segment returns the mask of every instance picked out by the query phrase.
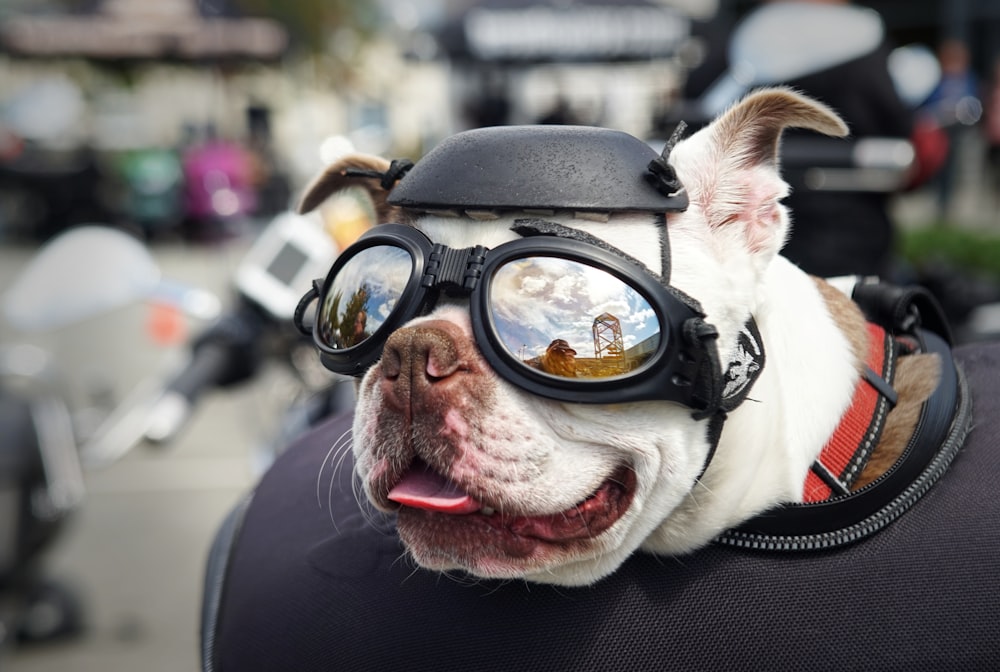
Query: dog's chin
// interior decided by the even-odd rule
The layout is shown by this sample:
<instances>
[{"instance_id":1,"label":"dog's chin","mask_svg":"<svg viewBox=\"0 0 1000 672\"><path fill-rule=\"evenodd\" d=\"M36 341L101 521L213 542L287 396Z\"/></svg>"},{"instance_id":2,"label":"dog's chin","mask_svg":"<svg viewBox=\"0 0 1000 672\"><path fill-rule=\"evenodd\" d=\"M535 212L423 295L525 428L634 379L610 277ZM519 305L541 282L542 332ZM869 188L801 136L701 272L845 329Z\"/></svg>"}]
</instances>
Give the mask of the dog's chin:
<instances>
[{"instance_id":1,"label":"dog's chin","mask_svg":"<svg viewBox=\"0 0 1000 672\"><path fill-rule=\"evenodd\" d=\"M621 467L609 476L593 494L567 510L552 514L538 514L496 510L486 507L467 513L452 513L402 506L397 512L397 527L401 538L418 564L425 568L440 571L461 570L482 578L499 579L521 578L531 575L558 576L557 568L578 563L607 551L606 533L627 513L636 491L636 475L630 467Z\"/></svg>"}]
</instances>

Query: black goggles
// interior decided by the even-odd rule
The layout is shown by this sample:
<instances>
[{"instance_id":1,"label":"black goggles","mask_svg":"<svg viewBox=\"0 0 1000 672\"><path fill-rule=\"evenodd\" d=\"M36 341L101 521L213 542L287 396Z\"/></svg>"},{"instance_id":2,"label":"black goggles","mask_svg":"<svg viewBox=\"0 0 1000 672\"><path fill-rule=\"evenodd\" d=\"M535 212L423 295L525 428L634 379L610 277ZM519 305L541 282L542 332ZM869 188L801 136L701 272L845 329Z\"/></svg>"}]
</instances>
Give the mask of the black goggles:
<instances>
[{"instance_id":1,"label":"black goggles","mask_svg":"<svg viewBox=\"0 0 1000 672\"><path fill-rule=\"evenodd\" d=\"M388 336L413 318L432 311L442 293L450 297L468 297L473 335L484 358L502 378L531 393L555 400L580 403L616 403L649 400L674 401L699 411L711 410L717 402L718 361L714 341L717 334L694 304L643 268L621 255L578 240L544 236L519 239L491 249L480 246L458 250L435 243L413 227L386 223L370 230L339 255L325 280L304 296L295 314L296 327L313 338L324 366L336 373L359 377L379 359ZM304 324L305 311L314 300L319 300L311 329Z\"/></svg>"}]
</instances>

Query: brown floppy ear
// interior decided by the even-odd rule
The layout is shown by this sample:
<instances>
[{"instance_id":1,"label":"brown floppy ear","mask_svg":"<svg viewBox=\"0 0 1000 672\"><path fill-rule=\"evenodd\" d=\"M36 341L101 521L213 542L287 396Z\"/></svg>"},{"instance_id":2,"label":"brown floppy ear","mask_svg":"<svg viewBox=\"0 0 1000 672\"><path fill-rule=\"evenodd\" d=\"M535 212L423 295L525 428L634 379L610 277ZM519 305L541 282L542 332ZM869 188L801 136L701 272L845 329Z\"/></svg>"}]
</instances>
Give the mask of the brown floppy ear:
<instances>
[{"instance_id":1,"label":"brown floppy ear","mask_svg":"<svg viewBox=\"0 0 1000 672\"><path fill-rule=\"evenodd\" d=\"M697 135L702 135L707 146L693 173L690 186L692 200L702 207L708 226L715 231L741 225L743 241L748 250L765 260L776 254L784 242L788 227L788 217L780 201L787 194L788 186L779 175L779 151L781 135L786 128L794 127L814 130L827 135L842 137L848 134L848 127L832 109L789 88L777 87L757 90L729 109Z\"/></svg>"},{"instance_id":2,"label":"brown floppy ear","mask_svg":"<svg viewBox=\"0 0 1000 672\"><path fill-rule=\"evenodd\" d=\"M715 136L719 148L736 163L738 168L749 168L760 165L777 165L781 133L787 128L792 127L813 130L830 136L843 137L848 134L848 128L839 116L828 106L785 87L776 87L756 91L723 114L715 123Z\"/></svg>"},{"instance_id":3,"label":"brown floppy ear","mask_svg":"<svg viewBox=\"0 0 1000 672\"><path fill-rule=\"evenodd\" d=\"M366 190L371 200L378 222L400 221L400 210L386 203L388 189L383 188L381 175L389 170L391 162L381 157L362 154L351 154L343 157L324 170L306 189L298 207L298 212L302 214L312 211L332 195L341 190L354 187L360 187Z\"/></svg>"}]
</instances>

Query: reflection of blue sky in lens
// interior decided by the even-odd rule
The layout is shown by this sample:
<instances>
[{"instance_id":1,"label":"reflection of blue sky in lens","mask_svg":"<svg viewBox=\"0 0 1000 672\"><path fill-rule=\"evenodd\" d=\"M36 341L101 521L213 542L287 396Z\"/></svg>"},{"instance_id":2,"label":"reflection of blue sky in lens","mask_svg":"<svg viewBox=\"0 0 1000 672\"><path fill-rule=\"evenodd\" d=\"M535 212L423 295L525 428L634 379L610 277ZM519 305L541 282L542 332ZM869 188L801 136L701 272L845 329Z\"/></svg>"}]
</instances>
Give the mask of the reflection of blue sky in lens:
<instances>
[{"instance_id":1,"label":"reflection of blue sky in lens","mask_svg":"<svg viewBox=\"0 0 1000 672\"><path fill-rule=\"evenodd\" d=\"M578 262L552 257L537 257L512 261L499 268L494 275L491 293L491 304L499 335L513 353L524 359L541 355L554 338L564 338L577 352L579 357L594 357L594 319L607 312L617 318L621 327L623 344L627 350L657 333L658 326L653 309L641 295L620 280L608 273Z\"/></svg>"},{"instance_id":2,"label":"reflection of blue sky in lens","mask_svg":"<svg viewBox=\"0 0 1000 672\"><path fill-rule=\"evenodd\" d=\"M323 308L323 315L328 315L338 297L336 324L354 322L354 315L349 315L351 300L363 286L367 289L368 294L364 303L366 318L364 322L364 333L368 337L383 324L395 306L410 277L412 269L412 258L406 250L392 246L375 246L361 251L352 257L338 272L327 293ZM340 347L357 344L353 343L341 343Z\"/></svg>"}]
</instances>

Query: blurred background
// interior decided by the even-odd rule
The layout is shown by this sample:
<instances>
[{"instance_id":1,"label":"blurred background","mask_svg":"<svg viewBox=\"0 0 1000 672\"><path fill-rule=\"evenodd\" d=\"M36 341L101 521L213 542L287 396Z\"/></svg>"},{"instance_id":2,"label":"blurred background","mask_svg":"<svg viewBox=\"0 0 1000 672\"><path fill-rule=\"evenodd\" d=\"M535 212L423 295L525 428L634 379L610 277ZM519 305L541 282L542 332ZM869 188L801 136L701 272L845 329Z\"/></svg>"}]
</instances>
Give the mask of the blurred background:
<instances>
[{"instance_id":1,"label":"blurred background","mask_svg":"<svg viewBox=\"0 0 1000 672\"><path fill-rule=\"evenodd\" d=\"M962 342L995 338L1000 329L1000 4L989 0L874 0L862 3L695 0L0 0L0 457L0 670L197 670L202 571L214 531L291 435L323 415L350 405L341 383L322 372L290 322L294 301L371 219L367 203L351 193L331 200L307 218L290 214L297 197L321 168L348 150L416 159L448 135L476 126L536 123L599 125L628 131L660 150L680 119L695 128L743 92L762 84L789 83L826 101L848 117L856 138L827 144L791 133L782 157L800 214L788 254L808 271L823 275L878 272L893 279L926 283L941 298ZM768 15L774 4L847 8L834 18L788 12L790 25ZM164 402L169 391L183 392L183 411Z\"/></svg>"}]
</instances>

